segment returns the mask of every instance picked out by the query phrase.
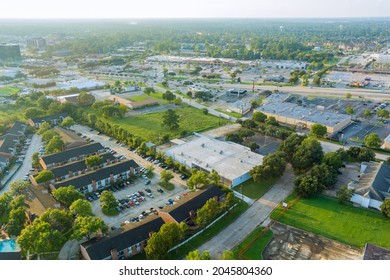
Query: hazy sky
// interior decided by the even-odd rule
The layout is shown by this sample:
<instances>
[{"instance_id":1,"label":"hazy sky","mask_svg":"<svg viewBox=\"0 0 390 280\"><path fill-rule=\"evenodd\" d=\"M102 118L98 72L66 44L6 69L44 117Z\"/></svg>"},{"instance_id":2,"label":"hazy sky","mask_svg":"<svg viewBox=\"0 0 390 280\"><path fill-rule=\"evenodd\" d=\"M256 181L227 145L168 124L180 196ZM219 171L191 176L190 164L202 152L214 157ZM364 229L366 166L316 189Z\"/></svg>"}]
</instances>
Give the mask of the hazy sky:
<instances>
[{"instance_id":1,"label":"hazy sky","mask_svg":"<svg viewBox=\"0 0 390 280\"><path fill-rule=\"evenodd\" d=\"M262 18L309 17L313 18L324 17L379 17L390 16L390 0L194 0L190 1L186 0L2 0L0 7L0 18L151 18L155 17L162 18L182 18L219 17Z\"/></svg>"}]
</instances>

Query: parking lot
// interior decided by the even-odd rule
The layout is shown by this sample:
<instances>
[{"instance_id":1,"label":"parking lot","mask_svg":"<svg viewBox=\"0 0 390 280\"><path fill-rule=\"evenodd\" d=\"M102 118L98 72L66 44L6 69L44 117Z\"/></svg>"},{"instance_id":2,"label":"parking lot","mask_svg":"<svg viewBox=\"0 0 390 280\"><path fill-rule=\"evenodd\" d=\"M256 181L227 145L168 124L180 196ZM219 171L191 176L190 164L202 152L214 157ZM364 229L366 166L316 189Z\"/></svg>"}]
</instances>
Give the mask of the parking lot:
<instances>
[{"instance_id":1,"label":"parking lot","mask_svg":"<svg viewBox=\"0 0 390 280\"><path fill-rule=\"evenodd\" d=\"M136 220L139 220L142 212L148 213L150 214L154 210L158 210L167 205L169 198L172 202L180 198L183 193L188 192L188 188L177 187L171 191L164 190L160 194L161 187L157 184L159 181L159 176L156 174L149 185L145 185L145 181L141 178L135 180L133 184L127 185L123 188L113 192L114 196L119 200L125 202L118 205L123 205L120 213L116 216L107 216L102 213L99 200L97 199L91 202L93 211L95 215L103 219L106 224L110 227L119 227L123 224L129 223ZM146 195L149 193L145 189L151 190L150 191L151 196ZM129 204L130 201L133 202Z\"/></svg>"},{"instance_id":2,"label":"parking lot","mask_svg":"<svg viewBox=\"0 0 390 280\"><path fill-rule=\"evenodd\" d=\"M365 136L371 133L377 133L381 139L387 138L385 137L390 134L390 129L389 125L384 125L381 127L374 125L375 124L363 123L364 122L358 123L355 122L350 125L342 130L343 135L343 139L339 139L348 143L356 145L356 144L360 142L357 142L353 140L358 140L363 141Z\"/></svg>"}]
</instances>

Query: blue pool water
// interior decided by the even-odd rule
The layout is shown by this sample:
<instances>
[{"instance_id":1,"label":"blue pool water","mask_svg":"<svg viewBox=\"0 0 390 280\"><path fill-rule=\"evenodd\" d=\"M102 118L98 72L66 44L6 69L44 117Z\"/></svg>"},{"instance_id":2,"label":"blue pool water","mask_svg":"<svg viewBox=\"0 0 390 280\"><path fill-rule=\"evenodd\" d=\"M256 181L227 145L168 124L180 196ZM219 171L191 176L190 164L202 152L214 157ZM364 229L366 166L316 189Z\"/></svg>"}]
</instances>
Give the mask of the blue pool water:
<instances>
[{"instance_id":1,"label":"blue pool water","mask_svg":"<svg viewBox=\"0 0 390 280\"><path fill-rule=\"evenodd\" d=\"M20 249L18 245L16 244L15 240L2 240L4 241L0 241L0 253L3 252L15 252L20 251Z\"/></svg>"}]
</instances>

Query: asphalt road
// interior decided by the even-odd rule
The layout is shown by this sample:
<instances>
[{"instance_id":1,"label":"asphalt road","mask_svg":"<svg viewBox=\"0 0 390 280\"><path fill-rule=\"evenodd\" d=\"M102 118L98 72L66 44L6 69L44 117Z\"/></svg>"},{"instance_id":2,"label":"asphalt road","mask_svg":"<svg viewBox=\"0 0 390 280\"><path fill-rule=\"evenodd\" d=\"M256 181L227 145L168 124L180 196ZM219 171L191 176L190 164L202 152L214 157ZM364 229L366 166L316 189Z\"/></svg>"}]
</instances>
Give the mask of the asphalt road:
<instances>
[{"instance_id":1,"label":"asphalt road","mask_svg":"<svg viewBox=\"0 0 390 280\"><path fill-rule=\"evenodd\" d=\"M324 152L334 152L341 148L349 149L347 148L349 147L344 147L344 146L333 143L322 141L320 141L321 144ZM380 160L385 160L390 157L389 156L384 154L376 153L376 158Z\"/></svg>"},{"instance_id":2,"label":"asphalt road","mask_svg":"<svg viewBox=\"0 0 390 280\"><path fill-rule=\"evenodd\" d=\"M210 240L197 249L201 252L208 250L213 259L220 259L223 251L232 249L245 239L245 237L261 224L265 225L270 214L275 208L281 202L292 192L294 184L294 175L291 166L288 165L283 175L279 180L263 197L256 201L235 221Z\"/></svg>"},{"instance_id":3,"label":"asphalt road","mask_svg":"<svg viewBox=\"0 0 390 280\"><path fill-rule=\"evenodd\" d=\"M9 190L9 184L17 180L23 180L26 175L32 167L31 164L31 160L32 154L39 151L40 146L42 143L41 136L36 134L34 134L31 139L31 143L26 150L25 158L24 159L22 165L18 171L14 174L13 178L4 188L1 192L5 192Z\"/></svg>"}]
</instances>

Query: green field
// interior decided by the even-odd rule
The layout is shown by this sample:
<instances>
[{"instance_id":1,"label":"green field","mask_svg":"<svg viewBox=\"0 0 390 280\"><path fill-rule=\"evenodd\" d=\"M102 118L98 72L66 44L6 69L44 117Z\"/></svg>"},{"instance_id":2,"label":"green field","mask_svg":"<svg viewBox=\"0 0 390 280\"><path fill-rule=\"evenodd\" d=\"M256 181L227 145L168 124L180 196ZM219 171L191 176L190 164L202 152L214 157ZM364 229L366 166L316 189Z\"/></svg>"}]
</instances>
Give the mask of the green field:
<instances>
[{"instance_id":1,"label":"green field","mask_svg":"<svg viewBox=\"0 0 390 280\"><path fill-rule=\"evenodd\" d=\"M0 95L12 95L17 93L21 90L19 88L13 87L0 87Z\"/></svg>"},{"instance_id":2,"label":"green field","mask_svg":"<svg viewBox=\"0 0 390 280\"><path fill-rule=\"evenodd\" d=\"M308 199L301 199L284 214L278 221L283 223L305 230L315 233L340 242L358 247L364 247L367 241L386 248L390 248L390 219L386 218L379 212L337 203L334 199L323 197L315 197ZM271 218L275 219L282 210L281 205L272 213ZM296 197L290 196L287 201L292 201Z\"/></svg>"},{"instance_id":3,"label":"green field","mask_svg":"<svg viewBox=\"0 0 390 280\"><path fill-rule=\"evenodd\" d=\"M242 193L246 196L253 199L257 199L261 197L276 183L278 179L276 178L272 178L270 179L264 180L261 182L256 183L251 179L242 184L240 185L235 187L234 190L241 193L241 185L242 185Z\"/></svg>"},{"instance_id":4,"label":"green field","mask_svg":"<svg viewBox=\"0 0 390 280\"><path fill-rule=\"evenodd\" d=\"M170 131L162 125L162 117L165 112L159 112L122 118L111 118L113 124L117 124L132 133L133 135L138 136L148 141L154 141L168 132L171 136L170 138L179 137L180 135L180 131L197 132L217 127L229 123L228 120L219 118L211 115L207 115L203 113L198 109L186 106L176 109L176 113L180 116L180 123L179 121L180 128L176 131Z\"/></svg>"},{"instance_id":5,"label":"green field","mask_svg":"<svg viewBox=\"0 0 390 280\"><path fill-rule=\"evenodd\" d=\"M262 260L262 253L272 238L273 234L271 230L269 230L263 234L260 238L256 239L258 235L263 229L263 227L259 227L253 231L236 247L233 250L237 259L258 260ZM249 244L251 243L252 241L253 243L245 252L241 252L243 253L242 257L239 255L242 250Z\"/></svg>"}]
</instances>

